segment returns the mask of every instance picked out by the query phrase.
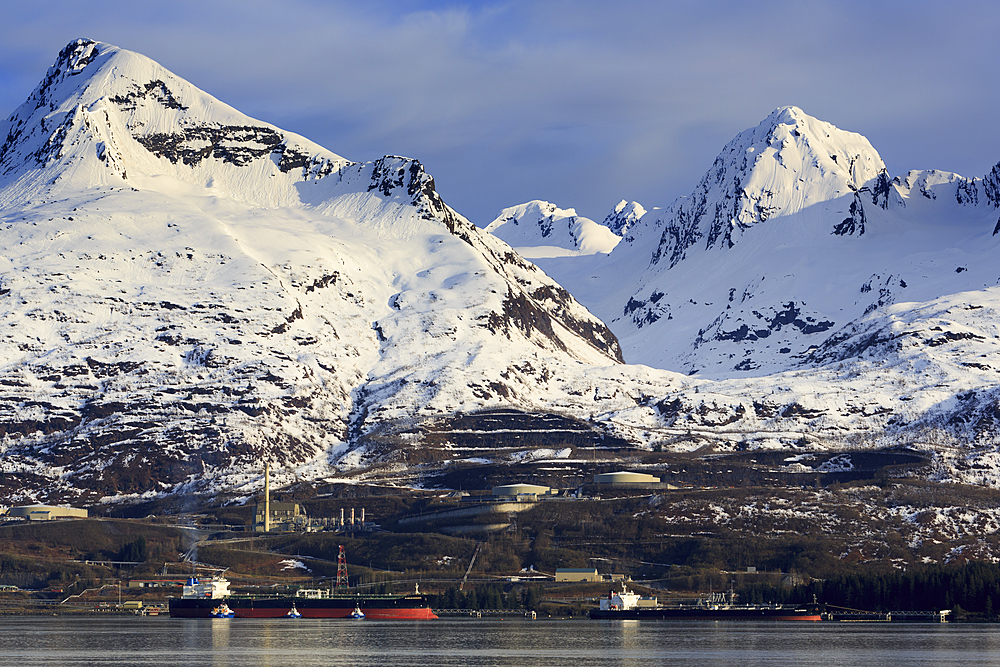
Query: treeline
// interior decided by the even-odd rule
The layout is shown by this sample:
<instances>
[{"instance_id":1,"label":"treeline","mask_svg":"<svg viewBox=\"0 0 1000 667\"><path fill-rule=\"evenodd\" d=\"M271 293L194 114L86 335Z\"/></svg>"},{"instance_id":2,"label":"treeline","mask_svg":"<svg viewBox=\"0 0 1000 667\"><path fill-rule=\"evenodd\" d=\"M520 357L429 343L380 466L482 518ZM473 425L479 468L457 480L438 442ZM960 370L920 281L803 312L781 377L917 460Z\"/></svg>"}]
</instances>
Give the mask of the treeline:
<instances>
[{"instance_id":1,"label":"treeline","mask_svg":"<svg viewBox=\"0 0 1000 667\"><path fill-rule=\"evenodd\" d=\"M964 611L991 617L1000 612L1000 565L977 561L960 565L922 566L905 572L873 573L858 572L839 576L825 581L814 581L807 588L806 595L810 600L813 593L823 602L834 605L876 611L953 609L957 612Z\"/></svg>"},{"instance_id":2,"label":"treeline","mask_svg":"<svg viewBox=\"0 0 1000 667\"><path fill-rule=\"evenodd\" d=\"M97 581L109 572L103 568L93 567L80 563L54 563L6 554L0 554L0 584L16 586L25 589L39 589L51 586L70 588L75 584L82 590L90 582Z\"/></svg>"},{"instance_id":3,"label":"treeline","mask_svg":"<svg viewBox=\"0 0 1000 667\"><path fill-rule=\"evenodd\" d=\"M149 551L147 541L145 537L141 535L134 540L123 545L116 554L119 561L128 562L144 563L149 559Z\"/></svg>"},{"instance_id":4,"label":"treeline","mask_svg":"<svg viewBox=\"0 0 1000 667\"><path fill-rule=\"evenodd\" d=\"M969 613L986 617L994 617L1000 614L1000 564L975 561L962 564L938 565L933 564L916 566L906 571L885 570L855 571L791 587L774 587L748 582L737 589L742 602L781 602L798 603L811 602L814 596L819 602L838 607L880 612L921 610L928 611L951 609L958 615Z\"/></svg>"},{"instance_id":5,"label":"treeline","mask_svg":"<svg viewBox=\"0 0 1000 667\"><path fill-rule=\"evenodd\" d=\"M519 590L514 588L506 592L499 585L476 585L468 591L461 591L453 585L440 594L431 594L427 596L431 609L466 609L471 610L502 609L532 611L537 611L542 599L542 588L538 586L528 586Z\"/></svg>"}]
</instances>

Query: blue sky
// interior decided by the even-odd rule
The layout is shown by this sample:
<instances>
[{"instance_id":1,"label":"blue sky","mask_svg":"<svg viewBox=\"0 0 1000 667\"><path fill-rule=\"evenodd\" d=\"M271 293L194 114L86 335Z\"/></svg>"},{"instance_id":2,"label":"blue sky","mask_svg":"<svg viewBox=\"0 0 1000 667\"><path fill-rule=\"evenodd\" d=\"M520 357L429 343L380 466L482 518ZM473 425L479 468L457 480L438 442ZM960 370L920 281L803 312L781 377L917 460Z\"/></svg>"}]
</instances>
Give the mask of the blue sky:
<instances>
[{"instance_id":1,"label":"blue sky","mask_svg":"<svg viewBox=\"0 0 1000 667\"><path fill-rule=\"evenodd\" d=\"M5 5L0 44L0 116L6 117L32 90L65 44L78 37L90 37L145 54L182 77L247 114L301 134L354 161L397 153L422 160L446 201L481 226L489 223L502 207L542 198L600 221L620 199L637 200L646 207L667 206L676 196L689 193L725 143L779 106L794 104L812 115L868 137L895 175L929 167L980 177L1000 160L1000 38L1000 2L963 0L940 2L769 0L757 2L608 2L545 0L500 2L284 0L137 2L51 0Z\"/></svg>"}]
</instances>

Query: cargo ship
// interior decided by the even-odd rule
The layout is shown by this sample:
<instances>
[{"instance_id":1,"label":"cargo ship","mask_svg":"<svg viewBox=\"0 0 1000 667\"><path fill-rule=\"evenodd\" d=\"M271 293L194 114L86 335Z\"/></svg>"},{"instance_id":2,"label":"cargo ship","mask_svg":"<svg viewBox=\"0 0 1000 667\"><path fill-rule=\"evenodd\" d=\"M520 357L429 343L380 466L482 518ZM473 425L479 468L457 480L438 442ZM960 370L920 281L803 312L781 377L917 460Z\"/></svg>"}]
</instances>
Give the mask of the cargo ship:
<instances>
[{"instance_id":1,"label":"cargo ship","mask_svg":"<svg viewBox=\"0 0 1000 667\"><path fill-rule=\"evenodd\" d=\"M695 604L659 605L654 598L643 598L624 586L621 593L609 592L608 596L601 599L599 608L590 610L590 619L636 620L654 619L663 620L763 620L786 621L823 621L823 614L818 604L804 605L737 605L733 591L728 595L717 593L698 600Z\"/></svg>"},{"instance_id":2,"label":"cargo ship","mask_svg":"<svg viewBox=\"0 0 1000 667\"><path fill-rule=\"evenodd\" d=\"M222 577L213 577L206 580L190 578L183 588L182 597L169 599L169 612L171 617L188 618L211 618L214 610L224 604L231 610L235 618L286 618L293 608L304 618L351 618L356 609L367 619L426 620L438 618L429 607L426 597L420 594L418 589L410 595L373 595L357 593L340 593L326 589L300 589L293 595L237 595L229 593L229 581Z\"/></svg>"}]
</instances>

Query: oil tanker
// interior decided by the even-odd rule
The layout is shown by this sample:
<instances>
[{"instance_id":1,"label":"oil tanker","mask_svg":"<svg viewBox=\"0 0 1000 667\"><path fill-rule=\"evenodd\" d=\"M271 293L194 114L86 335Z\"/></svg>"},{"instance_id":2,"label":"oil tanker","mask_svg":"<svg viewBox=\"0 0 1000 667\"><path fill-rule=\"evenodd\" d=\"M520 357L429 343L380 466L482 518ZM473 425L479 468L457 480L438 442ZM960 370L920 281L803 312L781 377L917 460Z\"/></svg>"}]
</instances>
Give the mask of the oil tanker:
<instances>
[{"instance_id":1,"label":"oil tanker","mask_svg":"<svg viewBox=\"0 0 1000 667\"><path fill-rule=\"evenodd\" d=\"M652 619L665 620L764 620L787 621L823 621L823 614L818 604L806 605L741 605L735 603L735 595L714 594L699 600L696 604L658 605L655 598L645 599L624 587L621 593L609 592L608 596L601 599L599 608L590 610L590 619L636 620Z\"/></svg>"},{"instance_id":2,"label":"oil tanker","mask_svg":"<svg viewBox=\"0 0 1000 667\"><path fill-rule=\"evenodd\" d=\"M438 618L430 608L426 598L417 592L407 595L376 595L339 593L325 589L300 589L293 595L230 595L228 580L222 577L214 577L203 581L196 578L190 578L183 588L182 597L169 599L169 612L171 617L190 618L212 618L215 610L225 603L235 618L279 618L292 617L293 610L303 618L351 618L357 609L368 619L426 620Z\"/></svg>"}]
</instances>

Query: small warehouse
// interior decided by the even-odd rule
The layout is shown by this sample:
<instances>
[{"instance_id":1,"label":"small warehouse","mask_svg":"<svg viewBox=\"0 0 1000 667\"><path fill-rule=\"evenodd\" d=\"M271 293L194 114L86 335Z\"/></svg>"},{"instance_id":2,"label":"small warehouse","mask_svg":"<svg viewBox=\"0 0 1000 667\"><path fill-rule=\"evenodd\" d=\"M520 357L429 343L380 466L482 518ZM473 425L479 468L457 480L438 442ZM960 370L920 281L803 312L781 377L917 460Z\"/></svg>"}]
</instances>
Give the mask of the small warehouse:
<instances>
[{"instance_id":1,"label":"small warehouse","mask_svg":"<svg viewBox=\"0 0 1000 667\"><path fill-rule=\"evenodd\" d=\"M37 521L65 519L88 518L88 510L84 509L68 507L39 505L34 505L30 506L14 507L6 512L5 516L15 518L21 518L32 521Z\"/></svg>"},{"instance_id":2,"label":"small warehouse","mask_svg":"<svg viewBox=\"0 0 1000 667\"><path fill-rule=\"evenodd\" d=\"M604 578L598 572L596 568L557 568L555 574L555 582L601 582Z\"/></svg>"}]
</instances>

